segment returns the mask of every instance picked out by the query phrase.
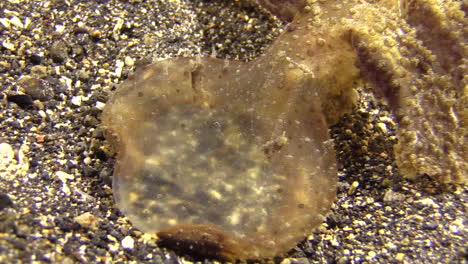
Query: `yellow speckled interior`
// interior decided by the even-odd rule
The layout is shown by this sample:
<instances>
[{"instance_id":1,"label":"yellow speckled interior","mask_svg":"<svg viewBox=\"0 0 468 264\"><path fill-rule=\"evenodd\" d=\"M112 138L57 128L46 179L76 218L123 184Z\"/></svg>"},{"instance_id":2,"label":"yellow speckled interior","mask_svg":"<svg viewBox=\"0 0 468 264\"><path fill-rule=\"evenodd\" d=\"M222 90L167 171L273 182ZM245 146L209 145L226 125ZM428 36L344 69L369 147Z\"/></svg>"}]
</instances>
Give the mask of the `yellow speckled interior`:
<instances>
[{"instance_id":1,"label":"yellow speckled interior","mask_svg":"<svg viewBox=\"0 0 468 264\"><path fill-rule=\"evenodd\" d=\"M156 233L175 226L204 225L215 227L230 239L226 251L234 251L236 256L243 258L271 257L283 253L292 247L314 227L322 222L335 196L336 173L335 158L312 75L302 70L283 57L273 61L267 60L244 65L211 58L177 59L162 61L143 69L125 82L111 101L104 114L104 122L118 144L118 162L114 174L114 192L118 205L136 227L146 232Z\"/></svg>"}]
</instances>

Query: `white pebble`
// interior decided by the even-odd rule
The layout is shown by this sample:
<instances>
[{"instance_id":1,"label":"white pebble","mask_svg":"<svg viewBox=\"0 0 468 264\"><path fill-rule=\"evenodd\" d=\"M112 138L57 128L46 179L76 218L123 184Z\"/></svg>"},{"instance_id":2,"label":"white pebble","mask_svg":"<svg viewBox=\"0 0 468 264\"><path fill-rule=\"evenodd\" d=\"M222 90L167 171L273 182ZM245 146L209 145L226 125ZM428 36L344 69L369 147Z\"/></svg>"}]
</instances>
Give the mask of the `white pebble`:
<instances>
[{"instance_id":1,"label":"white pebble","mask_svg":"<svg viewBox=\"0 0 468 264\"><path fill-rule=\"evenodd\" d=\"M55 26L55 31L59 33L65 32L64 31L65 27L63 25L59 24L58 24L56 25Z\"/></svg>"},{"instance_id":2,"label":"white pebble","mask_svg":"<svg viewBox=\"0 0 468 264\"><path fill-rule=\"evenodd\" d=\"M43 110L39 110L38 112L39 116L42 116L40 117L45 118L47 116L45 112Z\"/></svg>"},{"instance_id":3,"label":"white pebble","mask_svg":"<svg viewBox=\"0 0 468 264\"><path fill-rule=\"evenodd\" d=\"M18 17L14 16L10 18L10 23L15 26L19 28L24 28L24 24L22 22Z\"/></svg>"},{"instance_id":4,"label":"white pebble","mask_svg":"<svg viewBox=\"0 0 468 264\"><path fill-rule=\"evenodd\" d=\"M28 16L25 20L24 24L24 28L27 28L31 23L32 21Z\"/></svg>"},{"instance_id":5,"label":"white pebble","mask_svg":"<svg viewBox=\"0 0 468 264\"><path fill-rule=\"evenodd\" d=\"M115 76L117 77L121 77L123 69L124 68L116 68L115 71Z\"/></svg>"},{"instance_id":6,"label":"white pebble","mask_svg":"<svg viewBox=\"0 0 468 264\"><path fill-rule=\"evenodd\" d=\"M74 175L66 173L66 172L61 171L57 171L56 170L55 175L60 181L65 182L68 180L70 180L74 179Z\"/></svg>"},{"instance_id":7,"label":"white pebble","mask_svg":"<svg viewBox=\"0 0 468 264\"><path fill-rule=\"evenodd\" d=\"M132 66L134 65L134 61L130 56L126 56L124 59L126 67L127 66Z\"/></svg>"},{"instance_id":8,"label":"white pebble","mask_svg":"<svg viewBox=\"0 0 468 264\"><path fill-rule=\"evenodd\" d=\"M120 60L117 60L116 62L116 66L117 68L121 68L125 65L124 61Z\"/></svg>"},{"instance_id":9,"label":"white pebble","mask_svg":"<svg viewBox=\"0 0 468 264\"><path fill-rule=\"evenodd\" d=\"M82 102L82 96L74 96L73 98L72 96L71 102L73 105L80 106Z\"/></svg>"},{"instance_id":10,"label":"white pebble","mask_svg":"<svg viewBox=\"0 0 468 264\"><path fill-rule=\"evenodd\" d=\"M461 219L457 219L450 224L449 229L453 234L460 234L461 230L466 230L465 224L464 223Z\"/></svg>"},{"instance_id":11,"label":"white pebble","mask_svg":"<svg viewBox=\"0 0 468 264\"><path fill-rule=\"evenodd\" d=\"M14 156L14 151L12 147L8 144L6 143L0 143L0 164L8 164L13 160Z\"/></svg>"},{"instance_id":12,"label":"white pebble","mask_svg":"<svg viewBox=\"0 0 468 264\"><path fill-rule=\"evenodd\" d=\"M87 158L84 158L83 162L87 165L91 164L92 161L90 157L85 157Z\"/></svg>"},{"instance_id":13,"label":"white pebble","mask_svg":"<svg viewBox=\"0 0 468 264\"><path fill-rule=\"evenodd\" d=\"M0 18L0 22L5 28L10 29L10 21L8 19L4 18Z\"/></svg>"},{"instance_id":14,"label":"white pebble","mask_svg":"<svg viewBox=\"0 0 468 264\"><path fill-rule=\"evenodd\" d=\"M7 49L12 51L15 50L15 45L7 40L6 40L2 42L2 46Z\"/></svg>"},{"instance_id":15,"label":"white pebble","mask_svg":"<svg viewBox=\"0 0 468 264\"><path fill-rule=\"evenodd\" d=\"M97 109L102 110L103 110L106 104L102 102L98 101L97 101L95 106L96 106Z\"/></svg>"},{"instance_id":16,"label":"white pebble","mask_svg":"<svg viewBox=\"0 0 468 264\"><path fill-rule=\"evenodd\" d=\"M121 244L124 249L128 249L130 250L134 248L134 241L132 237L128 236L126 236L121 242Z\"/></svg>"},{"instance_id":17,"label":"white pebble","mask_svg":"<svg viewBox=\"0 0 468 264\"><path fill-rule=\"evenodd\" d=\"M423 198L425 199L422 199L415 202L425 206L434 208L438 208L439 207L432 199L428 198Z\"/></svg>"}]
</instances>

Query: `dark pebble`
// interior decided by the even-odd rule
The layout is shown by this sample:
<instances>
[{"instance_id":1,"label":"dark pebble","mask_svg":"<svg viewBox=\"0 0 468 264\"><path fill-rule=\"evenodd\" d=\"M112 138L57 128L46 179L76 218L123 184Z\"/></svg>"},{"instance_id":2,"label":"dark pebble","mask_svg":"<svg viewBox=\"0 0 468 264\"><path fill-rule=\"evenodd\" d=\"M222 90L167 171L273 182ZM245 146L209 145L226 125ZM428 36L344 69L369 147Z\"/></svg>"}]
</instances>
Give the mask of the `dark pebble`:
<instances>
[{"instance_id":1,"label":"dark pebble","mask_svg":"<svg viewBox=\"0 0 468 264\"><path fill-rule=\"evenodd\" d=\"M111 185L112 183L112 177L111 179L112 174L112 170L108 168L105 168L101 170L99 174L99 178L103 181L104 184Z\"/></svg>"},{"instance_id":2,"label":"dark pebble","mask_svg":"<svg viewBox=\"0 0 468 264\"><path fill-rule=\"evenodd\" d=\"M430 223L425 223L422 225L422 229L429 230L433 230L437 229L438 225L438 223L434 222L428 222Z\"/></svg>"},{"instance_id":3,"label":"dark pebble","mask_svg":"<svg viewBox=\"0 0 468 264\"><path fill-rule=\"evenodd\" d=\"M340 221L339 221L338 217L334 215L331 215L326 218L326 222L329 228L329 229L333 229L339 226Z\"/></svg>"},{"instance_id":4,"label":"dark pebble","mask_svg":"<svg viewBox=\"0 0 468 264\"><path fill-rule=\"evenodd\" d=\"M84 124L87 126L91 127L95 127L99 124L99 120L98 120L94 117L90 115L87 115L84 120Z\"/></svg>"},{"instance_id":5,"label":"dark pebble","mask_svg":"<svg viewBox=\"0 0 468 264\"><path fill-rule=\"evenodd\" d=\"M50 235L52 236L48 236L47 238L50 242L55 243L57 242L57 237Z\"/></svg>"},{"instance_id":6,"label":"dark pebble","mask_svg":"<svg viewBox=\"0 0 468 264\"><path fill-rule=\"evenodd\" d=\"M29 57L29 61L30 60L32 64L37 65L41 64L43 60L43 58L42 54L33 54Z\"/></svg>"},{"instance_id":7,"label":"dark pebble","mask_svg":"<svg viewBox=\"0 0 468 264\"><path fill-rule=\"evenodd\" d=\"M86 177L94 177L98 175L98 171L93 168L89 166L84 166L83 171L83 175Z\"/></svg>"},{"instance_id":8,"label":"dark pebble","mask_svg":"<svg viewBox=\"0 0 468 264\"><path fill-rule=\"evenodd\" d=\"M288 25L286 29L288 32L292 32L296 30L297 28L298 27L293 24L289 24L291 25Z\"/></svg>"},{"instance_id":9,"label":"dark pebble","mask_svg":"<svg viewBox=\"0 0 468 264\"><path fill-rule=\"evenodd\" d=\"M15 217L13 214L9 213L4 213L6 214L0 214L0 233L13 233L16 228L15 221Z\"/></svg>"},{"instance_id":10,"label":"dark pebble","mask_svg":"<svg viewBox=\"0 0 468 264\"><path fill-rule=\"evenodd\" d=\"M7 242L10 242L16 249L21 250L25 250L27 247L27 245L24 239L11 239Z\"/></svg>"},{"instance_id":11,"label":"dark pebble","mask_svg":"<svg viewBox=\"0 0 468 264\"><path fill-rule=\"evenodd\" d=\"M85 82L89 80L90 79L90 75L89 71L83 70L78 70L77 72L77 76L80 80Z\"/></svg>"},{"instance_id":12,"label":"dark pebble","mask_svg":"<svg viewBox=\"0 0 468 264\"><path fill-rule=\"evenodd\" d=\"M94 157L101 160L101 161L105 161L109 158L107 154L103 150L97 149L98 150L94 149L92 150L93 152L93 157Z\"/></svg>"},{"instance_id":13,"label":"dark pebble","mask_svg":"<svg viewBox=\"0 0 468 264\"><path fill-rule=\"evenodd\" d=\"M65 255L72 256L74 255L74 246L75 242L73 241L69 241L65 243L63 247L63 252Z\"/></svg>"},{"instance_id":14,"label":"dark pebble","mask_svg":"<svg viewBox=\"0 0 468 264\"><path fill-rule=\"evenodd\" d=\"M95 138L103 140L105 139L104 136L104 128L100 127L97 127L93 132L92 137Z\"/></svg>"},{"instance_id":15,"label":"dark pebble","mask_svg":"<svg viewBox=\"0 0 468 264\"><path fill-rule=\"evenodd\" d=\"M150 57L146 57L138 60L136 60L135 65L135 69L139 69L152 63L153 61L154 60Z\"/></svg>"},{"instance_id":16,"label":"dark pebble","mask_svg":"<svg viewBox=\"0 0 468 264\"><path fill-rule=\"evenodd\" d=\"M77 57L81 56L81 57L86 55L85 52L85 48L84 50L83 46L79 45L75 45L73 46L72 47L72 53L73 57Z\"/></svg>"},{"instance_id":17,"label":"dark pebble","mask_svg":"<svg viewBox=\"0 0 468 264\"><path fill-rule=\"evenodd\" d=\"M14 72L18 72L16 71L19 70L21 66L20 65L18 62L19 61L14 60L11 62L10 73L12 69Z\"/></svg>"},{"instance_id":18,"label":"dark pebble","mask_svg":"<svg viewBox=\"0 0 468 264\"><path fill-rule=\"evenodd\" d=\"M21 123L15 120L15 121L12 122L8 125L11 127L17 129L21 129L22 127Z\"/></svg>"},{"instance_id":19,"label":"dark pebble","mask_svg":"<svg viewBox=\"0 0 468 264\"><path fill-rule=\"evenodd\" d=\"M50 180L51 178L50 173L46 172L42 172L41 175L41 179L44 180Z\"/></svg>"},{"instance_id":20,"label":"dark pebble","mask_svg":"<svg viewBox=\"0 0 468 264\"><path fill-rule=\"evenodd\" d=\"M9 95L7 98L8 101L16 104L22 108L30 108L34 103L32 98L30 95L24 94L26 95Z\"/></svg>"},{"instance_id":21,"label":"dark pebble","mask_svg":"<svg viewBox=\"0 0 468 264\"><path fill-rule=\"evenodd\" d=\"M63 93L67 91L66 87L65 86L63 83L61 83L59 79L55 77L48 76L46 79L46 80L50 87L53 87L54 93L57 94Z\"/></svg>"},{"instance_id":22,"label":"dark pebble","mask_svg":"<svg viewBox=\"0 0 468 264\"><path fill-rule=\"evenodd\" d=\"M77 34L86 34L88 33L88 29L85 27L78 27L78 26L74 28L74 33Z\"/></svg>"},{"instance_id":23,"label":"dark pebble","mask_svg":"<svg viewBox=\"0 0 468 264\"><path fill-rule=\"evenodd\" d=\"M30 160L29 164L31 168L36 168L40 163L38 160L34 159L32 160Z\"/></svg>"},{"instance_id":24,"label":"dark pebble","mask_svg":"<svg viewBox=\"0 0 468 264\"><path fill-rule=\"evenodd\" d=\"M62 63L66 59L68 58L68 48L66 44L62 41L57 41L53 43L49 51L50 56L54 62L58 63Z\"/></svg>"},{"instance_id":25,"label":"dark pebble","mask_svg":"<svg viewBox=\"0 0 468 264\"><path fill-rule=\"evenodd\" d=\"M51 98L52 89L49 88L45 82L39 79L32 77L27 76L27 77L22 78L18 81L18 85L22 87L24 89L25 93L29 95L35 100L46 101Z\"/></svg>"},{"instance_id":26,"label":"dark pebble","mask_svg":"<svg viewBox=\"0 0 468 264\"><path fill-rule=\"evenodd\" d=\"M63 219L60 220L57 220L58 223L57 224L60 229L65 232L77 231L78 230L82 227L77 223L71 220Z\"/></svg>"},{"instance_id":27,"label":"dark pebble","mask_svg":"<svg viewBox=\"0 0 468 264\"><path fill-rule=\"evenodd\" d=\"M108 248L108 243L107 241L99 240L93 240L93 244L100 248L105 249L107 250Z\"/></svg>"},{"instance_id":28,"label":"dark pebble","mask_svg":"<svg viewBox=\"0 0 468 264\"><path fill-rule=\"evenodd\" d=\"M0 193L0 210L2 210L9 207L13 207L14 204L13 203L8 195L3 193Z\"/></svg>"}]
</instances>

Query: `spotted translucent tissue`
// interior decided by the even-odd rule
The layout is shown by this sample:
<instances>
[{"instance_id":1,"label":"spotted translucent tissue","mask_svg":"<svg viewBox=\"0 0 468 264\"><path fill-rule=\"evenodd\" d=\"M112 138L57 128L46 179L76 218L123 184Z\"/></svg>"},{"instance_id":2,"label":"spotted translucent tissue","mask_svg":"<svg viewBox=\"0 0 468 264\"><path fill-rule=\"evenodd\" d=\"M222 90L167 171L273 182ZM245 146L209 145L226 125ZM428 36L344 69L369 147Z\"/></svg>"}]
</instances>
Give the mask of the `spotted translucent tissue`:
<instances>
[{"instance_id":1,"label":"spotted translucent tissue","mask_svg":"<svg viewBox=\"0 0 468 264\"><path fill-rule=\"evenodd\" d=\"M122 84L108 104L103 114L103 121L108 132L108 137L118 153L113 180L113 189L117 205L136 227L145 232L157 234L162 245L187 252L227 259L248 259L267 258L283 254L293 247L323 221L335 197L337 176L335 156L317 92L319 84L311 73L281 56L263 57L251 63L246 63L210 58L183 58L164 60L142 68Z\"/></svg>"}]
</instances>

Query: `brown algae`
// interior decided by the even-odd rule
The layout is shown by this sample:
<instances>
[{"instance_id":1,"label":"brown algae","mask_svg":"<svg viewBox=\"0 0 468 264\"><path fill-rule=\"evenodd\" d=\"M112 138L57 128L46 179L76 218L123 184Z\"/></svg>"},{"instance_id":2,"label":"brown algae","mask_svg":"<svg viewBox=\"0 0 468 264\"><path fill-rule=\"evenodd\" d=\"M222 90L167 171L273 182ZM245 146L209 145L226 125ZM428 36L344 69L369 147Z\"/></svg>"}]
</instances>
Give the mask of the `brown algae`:
<instances>
[{"instance_id":1,"label":"brown algae","mask_svg":"<svg viewBox=\"0 0 468 264\"><path fill-rule=\"evenodd\" d=\"M111 141L117 146L118 158L114 174L113 190L118 206L137 228L145 232L156 233L169 246L188 249L206 255L230 259L265 258L283 254L309 233L311 229L322 222L335 197L337 176L335 156L312 76L282 56L272 60L263 59L247 64L211 58L184 58L161 61L142 69L124 83L108 104L103 115L103 122L110 132Z\"/></svg>"}]
</instances>

